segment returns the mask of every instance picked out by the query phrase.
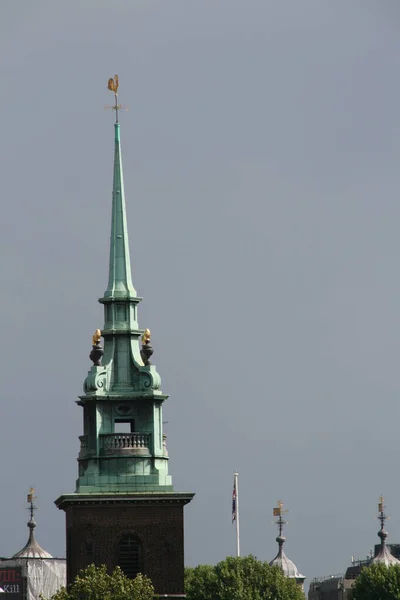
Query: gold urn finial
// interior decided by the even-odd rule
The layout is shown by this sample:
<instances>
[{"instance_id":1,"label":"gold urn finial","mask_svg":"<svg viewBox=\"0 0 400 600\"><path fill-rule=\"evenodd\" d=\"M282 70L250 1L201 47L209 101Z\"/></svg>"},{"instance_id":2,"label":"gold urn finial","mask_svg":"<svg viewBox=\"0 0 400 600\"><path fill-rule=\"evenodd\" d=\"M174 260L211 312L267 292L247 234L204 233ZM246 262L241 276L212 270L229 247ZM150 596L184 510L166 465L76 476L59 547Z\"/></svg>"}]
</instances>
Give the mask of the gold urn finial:
<instances>
[{"instance_id":1,"label":"gold urn finial","mask_svg":"<svg viewBox=\"0 0 400 600\"><path fill-rule=\"evenodd\" d=\"M92 342L93 346L96 346L100 340L101 338L101 330L97 328L93 336L92 337Z\"/></svg>"},{"instance_id":2,"label":"gold urn finial","mask_svg":"<svg viewBox=\"0 0 400 600\"><path fill-rule=\"evenodd\" d=\"M145 345L149 343L151 338L151 334L150 329L146 328L141 338L142 344Z\"/></svg>"},{"instance_id":3,"label":"gold urn finial","mask_svg":"<svg viewBox=\"0 0 400 600\"><path fill-rule=\"evenodd\" d=\"M104 351L100 344L100 340L102 336L102 333L100 329L96 329L96 330L92 337L92 349L90 353L89 357L93 362L96 367L101 366L101 361Z\"/></svg>"},{"instance_id":4,"label":"gold urn finial","mask_svg":"<svg viewBox=\"0 0 400 600\"><path fill-rule=\"evenodd\" d=\"M153 349L150 343L151 335L150 329L146 328L141 337L142 347L140 353L141 353L141 357L145 366L151 365L150 361L150 357L151 357L153 353Z\"/></svg>"}]
</instances>

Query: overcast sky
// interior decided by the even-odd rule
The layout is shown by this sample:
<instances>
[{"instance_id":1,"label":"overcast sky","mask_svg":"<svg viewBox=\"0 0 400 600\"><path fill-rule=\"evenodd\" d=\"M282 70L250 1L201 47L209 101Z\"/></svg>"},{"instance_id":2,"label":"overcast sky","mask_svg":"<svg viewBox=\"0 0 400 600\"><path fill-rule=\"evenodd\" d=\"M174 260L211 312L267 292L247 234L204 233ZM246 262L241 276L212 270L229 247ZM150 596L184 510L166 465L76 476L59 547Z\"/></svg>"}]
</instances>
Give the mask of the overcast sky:
<instances>
[{"instance_id":1,"label":"overcast sky","mask_svg":"<svg viewBox=\"0 0 400 600\"><path fill-rule=\"evenodd\" d=\"M1 205L0 234L1 311L1 488L0 555L12 555L27 539L25 494L32 483L38 493L38 541L54 555L65 555L64 515L52 503L61 493L74 492L83 413L75 403L91 363L88 358L93 330L103 325L102 307L96 302L107 287L113 148L113 116L103 108L114 99L106 88L108 77L120 74L120 101L130 107L120 118L134 285L142 297L139 325L151 328L155 362L169 397L164 413L174 488L197 493L186 510L186 564L213 563L236 551L231 512L233 470L239 470L242 551L270 561L277 552L272 509L279 498L289 507L286 550L307 578L346 570L352 555L363 558L378 540L376 514L379 495L385 494L390 516L388 541L400 543L399 421L400 295L399 265L400 245L400 3L396 0L74 0L0 0Z\"/></svg>"}]
</instances>

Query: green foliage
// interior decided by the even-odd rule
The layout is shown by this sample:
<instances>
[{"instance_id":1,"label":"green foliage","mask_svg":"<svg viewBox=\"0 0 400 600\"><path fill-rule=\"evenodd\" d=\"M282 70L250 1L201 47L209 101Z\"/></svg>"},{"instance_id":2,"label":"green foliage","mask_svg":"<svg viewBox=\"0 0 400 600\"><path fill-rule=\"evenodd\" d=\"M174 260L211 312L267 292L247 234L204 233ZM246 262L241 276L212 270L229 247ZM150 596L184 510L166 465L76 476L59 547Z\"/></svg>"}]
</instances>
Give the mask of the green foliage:
<instances>
[{"instance_id":1,"label":"green foliage","mask_svg":"<svg viewBox=\"0 0 400 600\"><path fill-rule=\"evenodd\" d=\"M194 568L188 566L185 570L185 590L188 600L212 600L216 598L217 586L217 577L215 571L215 567L208 565L200 565Z\"/></svg>"},{"instance_id":2,"label":"green foliage","mask_svg":"<svg viewBox=\"0 0 400 600\"><path fill-rule=\"evenodd\" d=\"M350 591L349 600L400 600L400 565L395 565L387 567L383 564L374 564L370 566L363 568Z\"/></svg>"},{"instance_id":3,"label":"green foliage","mask_svg":"<svg viewBox=\"0 0 400 600\"><path fill-rule=\"evenodd\" d=\"M254 556L250 556L238 558L229 557L215 566L201 565L194 568L189 567L185 569L185 591L187 595L187 600L304 600L304 595L301 589L294 580L286 578L281 570L276 567L270 567L268 563L257 560Z\"/></svg>"},{"instance_id":4,"label":"green foliage","mask_svg":"<svg viewBox=\"0 0 400 600\"><path fill-rule=\"evenodd\" d=\"M154 590L152 583L148 578L139 573L134 580L127 578L118 566L110 575L105 565L98 567L91 565L80 572L68 591L64 587L52 597L51 600L153 600Z\"/></svg>"}]
</instances>

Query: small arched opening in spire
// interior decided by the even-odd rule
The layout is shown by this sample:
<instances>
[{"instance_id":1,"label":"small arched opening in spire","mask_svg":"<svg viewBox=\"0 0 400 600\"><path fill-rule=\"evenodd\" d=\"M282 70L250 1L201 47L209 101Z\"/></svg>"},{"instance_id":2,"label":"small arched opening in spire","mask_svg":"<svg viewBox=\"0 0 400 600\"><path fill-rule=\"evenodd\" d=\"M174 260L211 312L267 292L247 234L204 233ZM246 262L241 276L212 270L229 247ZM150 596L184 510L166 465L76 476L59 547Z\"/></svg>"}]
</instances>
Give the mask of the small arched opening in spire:
<instances>
[{"instance_id":1,"label":"small arched opening in spire","mask_svg":"<svg viewBox=\"0 0 400 600\"><path fill-rule=\"evenodd\" d=\"M143 548L141 543L133 533L127 533L119 540L118 547L118 564L126 576L133 579L139 573L143 573Z\"/></svg>"}]
</instances>

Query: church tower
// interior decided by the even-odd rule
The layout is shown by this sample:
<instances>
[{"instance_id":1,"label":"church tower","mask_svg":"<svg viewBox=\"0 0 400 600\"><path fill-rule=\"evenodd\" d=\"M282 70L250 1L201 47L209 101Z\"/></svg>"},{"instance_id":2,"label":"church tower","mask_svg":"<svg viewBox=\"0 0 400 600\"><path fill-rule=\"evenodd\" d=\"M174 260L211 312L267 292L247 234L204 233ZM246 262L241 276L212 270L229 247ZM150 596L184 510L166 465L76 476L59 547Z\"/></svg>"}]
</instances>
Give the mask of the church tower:
<instances>
[{"instance_id":1,"label":"church tower","mask_svg":"<svg viewBox=\"0 0 400 600\"><path fill-rule=\"evenodd\" d=\"M163 427L162 407L168 396L161 391L161 380L156 368L150 361L153 351L150 341L150 330L140 329L138 322L138 307L140 300L132 283L118 116L118 77L109 80L108 87L115 93L114 163L109 270L108 287L99 301L104 307L104 328L95 332L90 357L93 364L84 382L84 392L77 402L83 409L83 432L78 459L79 471L75 493L63 495L56 500L57 507L66 512L67 556L67 579L70 584L81 569L93 563L97 565L106 564L110 570L119 565L128 576L133 577L141 571L152 580L156 593L166 598L184 598L184 547L183 508L195 494L175 492L168 470L168 455Z\"/></svg>"}]
</instances>

